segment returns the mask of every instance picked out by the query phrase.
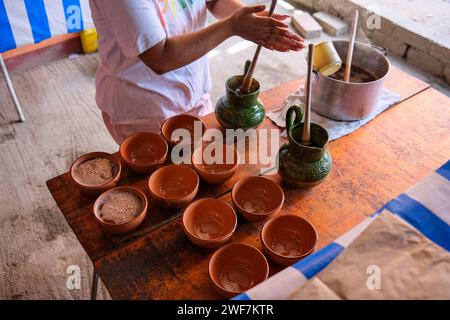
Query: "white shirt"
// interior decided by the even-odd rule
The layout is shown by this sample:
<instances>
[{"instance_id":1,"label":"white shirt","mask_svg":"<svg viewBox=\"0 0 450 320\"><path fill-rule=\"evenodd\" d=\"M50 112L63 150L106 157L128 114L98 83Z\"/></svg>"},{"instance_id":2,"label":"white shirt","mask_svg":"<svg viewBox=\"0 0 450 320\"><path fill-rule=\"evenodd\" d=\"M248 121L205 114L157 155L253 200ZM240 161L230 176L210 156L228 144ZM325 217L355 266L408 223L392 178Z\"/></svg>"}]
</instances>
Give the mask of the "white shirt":
<instances>
[{"instance_id":1,"label":"white shirt","mask_svg":"<svg viewBox=\"0 0 450 320\"><path fill-rule=\"evenodd\" d=\"M139 59L138 55L144 52L167 37L173 36L195 31L206 26L207 16L206 2L211 0L90 0L90 4L92 15L99 37L99 52L101 61L97 71L96 82L96 102L100 109L108 114L113 124L130 124L148 120L163 120L174 115L188 112L193 109L201 98L211 90L211 83L208 64L206 56L190 64L176 70L160 75L156 74Z\"/></svg>"}]
</instances>

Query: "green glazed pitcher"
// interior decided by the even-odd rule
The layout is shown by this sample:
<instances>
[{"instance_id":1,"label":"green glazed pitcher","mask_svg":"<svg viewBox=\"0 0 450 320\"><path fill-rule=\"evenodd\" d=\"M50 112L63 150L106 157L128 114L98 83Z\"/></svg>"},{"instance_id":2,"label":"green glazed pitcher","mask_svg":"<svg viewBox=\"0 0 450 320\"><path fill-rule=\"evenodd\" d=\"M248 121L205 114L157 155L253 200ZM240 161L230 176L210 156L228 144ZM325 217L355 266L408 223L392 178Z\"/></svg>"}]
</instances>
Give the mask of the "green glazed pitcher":
<instances>
[{"instance_id":1,"label":"green glazed pitcher","mask_svg":"<svg viewBox=\"0 0 450 320\"><path fill-rule=\"evenodd\" d=\"M279 168L279 173L283 180L291 186L298 188L307 188L312 187L324 181L330 173L332 168L332 158L330 153L327 148L329 137L328 131L323 127L314 123L310 123L311 133L311 145L305 145L301 143L303 124L301 121L303 117L303 110L298 106L293 106L289 108L286 117L286 127L289 143L282 146L278 154Z\"/></svg>"},{"instance_id":2,"label":"green glazed pitcher","mask_svg":"<svg viewBox=\"0 0 450 320\"><path fill-rule=\"evenodd\" d=\"M265 117L265 110L261 101L259 100L260 86L259 82L255 79L252 80L251 93L245 94L239 94L237 91L242 83L244 76L237 75L228 79L226 83L226 94L219 99L216 105L215 112L216 118L223 127L228 128L236 129L240 128L244 129L255 128L259 126L263 121ZM251 62L247 60L244 74L245 74Z\"/></svg>"}]
</instances>

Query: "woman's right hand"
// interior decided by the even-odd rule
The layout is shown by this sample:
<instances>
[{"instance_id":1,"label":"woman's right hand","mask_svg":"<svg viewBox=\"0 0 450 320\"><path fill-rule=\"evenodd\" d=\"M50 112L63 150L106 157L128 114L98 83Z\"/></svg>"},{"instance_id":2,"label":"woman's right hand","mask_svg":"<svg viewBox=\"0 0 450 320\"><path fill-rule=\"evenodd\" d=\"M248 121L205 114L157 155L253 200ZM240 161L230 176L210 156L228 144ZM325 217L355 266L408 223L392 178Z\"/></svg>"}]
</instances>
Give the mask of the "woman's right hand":
<instances>
[{"instance_id":1,"label":"woman's right hand","mask_svg":"<svg viewBox=\"0 0 450 320\"><path fill-rule=\"evenodd\" d=\"M263 46L271 50L275 50L284 52L289 51L298 51L304 48L304 40L296 34L289 31L287 25L281 21L288 16L276 15L272 17L268 17L264 11L266 7L263 5L253 6L245 7L235 12L228 20L233 34Z\"/></svg>"}]
</instances>

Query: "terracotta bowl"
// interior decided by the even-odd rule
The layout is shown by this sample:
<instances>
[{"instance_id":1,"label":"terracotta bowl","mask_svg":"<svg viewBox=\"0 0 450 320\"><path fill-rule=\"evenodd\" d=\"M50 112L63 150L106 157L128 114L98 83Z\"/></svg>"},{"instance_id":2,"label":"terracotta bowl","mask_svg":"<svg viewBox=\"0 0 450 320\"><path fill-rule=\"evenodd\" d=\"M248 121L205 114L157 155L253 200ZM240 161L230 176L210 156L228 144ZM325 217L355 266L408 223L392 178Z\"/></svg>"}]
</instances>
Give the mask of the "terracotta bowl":
<instances>
[{"instance_id":1,"label":"terracotta bowl","mask_svg":"<svg viewBox=\"0 0 450 320\"><path fill-rule=\"evenodd\" d=\"M264 250L273 261L278 264L284 266L288 266L293 264L302 258L313 252L317 244L318 236L314 226L304 219L294 215L279 215L266 222L261 231L261 238Z\"/></svg>"},{"instance_id":2,"label":"terracotta bowl","mask_svg":"<svg viewBox=\"0 0 450 320\"><path fill-rule=\"evenodd\" d=\"M225 298L230 298L245 291L267 279L269 272L269 266L267 261L263 254L256 248L250 245L242 243L232 243L222 247L215 252L211 258L209 264L209 272L212 284L216 291Z\"/></svg>"},{"instance_id":3,"label":"terracotta bowl","mask_svg":"<svg viewBox=\"0 0 450 320\"><path fill-rule=\"evenodd\" d=\"M170 118L166 120L163 124L161 128L161 132L163 136L171 147L183 141L172 141L172 133L177 129L187 129L191 134L191 138L195 139L194 130L195 126L195 122L200 122L202 129L202 136L199 138L202 138L205 131L206 131L206 127L203 121L199 118L192 115L186 114L182 114ZM194 140L193 140L188 143L193 145Z\"/></svg>"},{"instance_id":4,"label":"terracotta bowl","mask_svg":"<svg viewBox=\"0 0 450 320\"><path fill-rule=\"evenodd\" d=\"M90 195L98 195L107 190L116 186L120 179L121 171L121 164L119 160L111 154L103 152L91 152L83 155L73 162L70 169L70 172L72 180L79 190L84 193ZM96 159L97 158L101 158L110 160L112 167L112 171L111 178L103 182L98 184L84 183L78 176L76 172L78 166L90 160Z\"/></svg>"},{"instance_id":5,"label":"terracotta bowl","mask_svg":"<svg viewBox=\"0 0 450 320\"><path fill-rule=\"evenodd\" d=\"M212 151L211 152L207 151L205 152L206 148L200 148L195 151L192 156L192 163L194 168L203 181L212 184L222 184L231 178L235 173L240 161L239 155L233 146L228 149L226 145L220 144L216 148L222 152L216 156L216 152ZM232 153L231 163L227 163L227 152Z\"/></svg>"},{"instance_id":6,"label":"terracotta bowl","mask_svg":"<svg viewBox=\"0 0 450 320\"><path fill-rule=\"evenodd\" d=\"M166 140L160 135L148 132L143 132L134 134L126 138L122 143L120 147L120 153L127 167L133 171L140 173L148 173L154 170L158 166L162 164L166 161L168 153L168 146Z\"/></svg>"},{"instance_id":7,"label":"terracotta bowl","mask_svg":"<svg viewBox=\"0 0 450 320\"><path fill-rule=\"evenodd\" d=\"M144 193L138 189L133 187L125 186L121 186L109 190L101 194L97 199L94 204L93 208L94 216L99 224L108 232L114 234L124 234L132 231L138 228L143 221L146 216L148 207L148 202L146 197ZM137 209L137 214L131 219L125 222L115 223L106 219L102 217L102 213L101 211L106 202L116 197L118 193L128 193L136 196L140 203L139 209Z\"/></svg>"},{"instance_id":8,"label":"terracotta bowl","mask_svg":"<svg viewBox=\"0 0 450 320\"><path fill-rule=\"evenodd\" d=\"M284 193L281 187L274 181L268 178L260 176L251 176L239 180L234 186L232 190L232 200L239 213L247 220L253 222L263 220L279 212L283 205L284 201Z\"/></svg>"},{"instance_id":9,"label":"terracotta bowl","mask_svg":"<svg viewBox=\"0 0 450 320\"><path fill-rule=\"evenodd\" d=\"M225 202L214 198L204 198L196 201L190 204L186 209L183 216L183 227L186 234L190 241L199 246L207 248L214 248L223 244L229 240L235 231L237 224L237 217L232 207Z\"/></svg>"},{"instance_id":10,"label":"terracotta bowl","mask_svg":"<svg viewBox=\"0 0 450 320\"><path fill-rule=\"evenodd\" d=\"M150 176L148 185L151 193L165 208L176 209L182 208L189 204L195 197L198 191L199 185L199 177L193 169L186 165L177 165L173 164L158 169Z\"/></svg>"}]
</instances>

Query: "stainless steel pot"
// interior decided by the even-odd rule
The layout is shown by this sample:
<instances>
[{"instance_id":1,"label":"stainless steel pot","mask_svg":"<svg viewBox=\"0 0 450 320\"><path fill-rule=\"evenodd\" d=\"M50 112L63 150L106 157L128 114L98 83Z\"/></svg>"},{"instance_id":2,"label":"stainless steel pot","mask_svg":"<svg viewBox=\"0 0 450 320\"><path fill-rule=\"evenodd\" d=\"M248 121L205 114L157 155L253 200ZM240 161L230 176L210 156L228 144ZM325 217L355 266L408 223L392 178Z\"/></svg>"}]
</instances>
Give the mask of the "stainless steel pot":
<instances>
[{"instance_id":1,"label":"stainless steel pot","mask_svg":"<svg viewBox=\"0 0 450 320\"><path fill-rule=\"evenodd\" d=\"M377 80L371 82L361 83L349 83L331 78L319 73L313 78L312 87L312 107L314 111L330 119L344 121L352 121L362 119L368 116L373 111L376 106L384 81L388 74L390 69L390 63L385 54L378 49L367 44L359 42L355 42L352 65L360 68L372 74ZM348 44L348 40L334 40L333 44L342 60L345 61L347 53Z\"/></svg>"}]
</instances>

